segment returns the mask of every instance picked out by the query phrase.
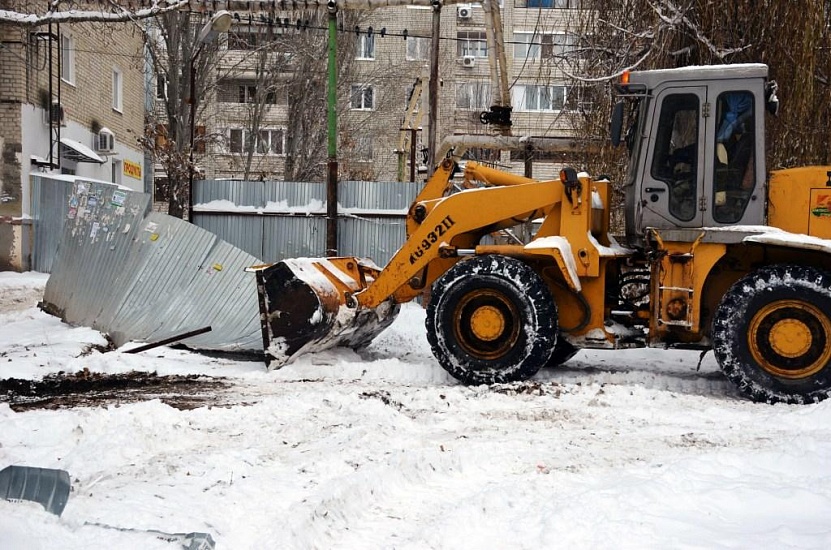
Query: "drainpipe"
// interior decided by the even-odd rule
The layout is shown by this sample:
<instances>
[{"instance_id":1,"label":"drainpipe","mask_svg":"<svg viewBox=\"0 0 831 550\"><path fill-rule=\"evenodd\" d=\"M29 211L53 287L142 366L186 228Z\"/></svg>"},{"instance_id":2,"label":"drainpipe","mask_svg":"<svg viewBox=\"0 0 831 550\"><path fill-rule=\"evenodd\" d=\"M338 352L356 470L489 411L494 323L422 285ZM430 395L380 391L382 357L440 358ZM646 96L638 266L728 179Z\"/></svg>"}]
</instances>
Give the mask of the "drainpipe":
<instances>
[{"instance_id":1,"label":"drainpipe","mask_svg":"<svg viewBox=\"0 0 831 550\"><path fill-rule=\"evenodd\" d=\"M51 21L48 26L49 40L48 65L49 82L48 87L48 92L49 98L48 103L45 107L47 114L47 119L49 122L49 164L50 172L53 168L54 155L53 150L55 147L54 137L51 114L52 115L51 105L53 96L53 47L52 43L53 37ZM60 38L58 41L58 48L60 48Z\"/></svg>"}]
</instances>

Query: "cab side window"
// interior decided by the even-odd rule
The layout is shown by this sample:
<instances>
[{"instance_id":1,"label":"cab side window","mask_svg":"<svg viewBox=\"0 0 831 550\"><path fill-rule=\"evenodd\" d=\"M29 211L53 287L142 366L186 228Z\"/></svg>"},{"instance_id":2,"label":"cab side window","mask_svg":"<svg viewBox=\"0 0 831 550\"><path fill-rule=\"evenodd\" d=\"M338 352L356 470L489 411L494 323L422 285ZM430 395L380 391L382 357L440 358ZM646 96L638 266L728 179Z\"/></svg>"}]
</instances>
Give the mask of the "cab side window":
<instances>
[{"instance_id":1,"label":"cab side window","mask_svg":"<svg viewBox=\"0 0 831 550\"><path fill-rule=\"evenodd\" d=\"M740 221L755 186L755 146L754 117L755 107L752 93L744 91L732 91L720 94L716 102L717 129L715 146L713 216L716 221L722 223L734 223Z\"/></svg>"},{"instance_id":2,"label":"cab side window","mask_svg":"<svg viewBox=\"0 0 831 550\"><path fill-rule=\"evenodd\" d=\"M673 94L665 97L661 109L652 159L651 174L654 179L665 182L668 187L669 197L669 212L680 220L687 221L692 220L696 213L699 123L699 98L694 94Z\"/></svg>"}]
</instances>

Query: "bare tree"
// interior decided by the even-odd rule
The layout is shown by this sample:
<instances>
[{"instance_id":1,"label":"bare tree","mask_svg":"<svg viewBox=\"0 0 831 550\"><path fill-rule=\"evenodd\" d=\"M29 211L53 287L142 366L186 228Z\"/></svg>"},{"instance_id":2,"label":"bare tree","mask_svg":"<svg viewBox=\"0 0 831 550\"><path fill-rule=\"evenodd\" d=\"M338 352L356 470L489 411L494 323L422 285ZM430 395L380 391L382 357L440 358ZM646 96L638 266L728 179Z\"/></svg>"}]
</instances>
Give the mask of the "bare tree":
<instances>
[{"instance_id":1,"label":"bare tree","mask_svg":"<svg viewBox=\"0 0 831 550\"><path fill-rule=\"evenodd\" d=\"M236 65L222 74L220 85L220 100L238 104L226 109L225 116L238 117L234 122L243 126L230 136L230 149L234 156L232 168L242 173L243 180L256 174L260 177L277 177L292 181L320 181L324 179L327 155L328 15L320 12L297 13L293 22L267 19L237 26L229 38L229 47L239 48L247 54ZM386 63L368 63L362 67L355 61L358 41L374 40L365 12L338 12L338 29L358 29L358 32L337 32L337 89L338 145L342 173L347 179L374 177L368 157L367 144L372 133L367 129L373 117L399 110L402 100L382 97L380 79L399 79L401 71ZM354 82L373 87L372 110L352 109ZM284 133L285 143L280 142L281 157L264 153L275 153L273 125L280 125ZM230 51L226 61L235 60Z\"/></svg>"},{"instance_id":2,"label":"bare tree","mask_svg":"<svg viewBox=\"0 0 831 550\"><path fill-rule=\"evenodd\" d=\"M292 52L293 67L303 69L292 71L286 83L289 125L287 135L285 179L291 181L321 181L325 180L326 147L328 132L326 112L327 108L328 42L325 32L307 33L294 43L295 48ZM349 138L361 124L360 119L346 117L351 75L353 74L357 35L353 33L338 33L337 54L337 104L339 144L349 146L351 142ZM339 28L354 28L360 24L362 16L355 12L339 12ZM326 29L329 17L321 13L312 16L311 23L319 29Z\"/></svg>"},{"instance_id":3,"label":"bare tree","mask_svg":"<svg viewBox=\"0 0 831 550\"><path fill-rule=\"evenodd\" d=\"M610 2L584 0L581 15L581 33L585 46L582 65L571 75L578 81L608 83L626 69L668 68L693 65L763 62L770 66L770 76L780 82L782 106L780 117L768 119L768 167L782 167L831 163L831 114L826 106L831 102L831 6L827 0L807 0L800 2L781 0L734 0L730 2L712 2L704 0L625 0ZM593 115L584 119L584 134L606 135L610 94L603 94ZM621 163L618 155L607 151L601 171L619 173ZM784 32L782 21L799 21Z\"/></svg>"},{"instance_id":4,"label":"bare tree","mask_svg":"<svg viewBox=\"0 0 831 550\"><path fill-rule=\"evenodd\" d=\"M627 163L625 148L612 148L607 139L612 95L611 86L625 70L669 68L682 66L763 62L770 66L770 76L779 82L782 107L779 117L768 118L767 166L773 168L831 163L831 114L827 107L831 100L831 50L828 46L831 32L831 4L826 0L795 2L784 0L734 0L730 2L713 2L706 0L622 0L614 2L599 0L580 0L580 8L569 22L569 28L580 40L563 55L551 57L550 63L569 80L571 89L580 89L581 103L588 107L571 111L578 138L604 144L598 151L568 159L598 174L608 174L613 181L622 181ZM613 211L621 213L622 189L615 188ZM800 21L782 33L782 21Z\"/></svg>"},{"instance_id":5,"label":"bare tree","mask_svg":"<svg viewBox=\"0 0 831 550\"><path fill-rule=\"evenodd\" d=\"M297 177L295 169L306 162L318 162L314 155L304 155L301 163L294 163L294 149L306 139L319 145L326 142L327 37L325 33L326 15L312 12L295 14L297 23L278 17L238 24L229 37L229 50L237 50L242 54L239 60L234 59L236 52L229 52L229 61L236 61L221 74L219 101L237 104L226 112L240 128L231 130L229 149L234 156L232 163L247 181L256 172L261 177ZM269 128L273 123L284 127L285 133L275 137L275 130ZM266 153L284 153L285 163L277 162L274 156ZM273 139L280 139L276 147Z\"/></svg>"},{"instance_id":6,"label":"bare tree","mask_svg":"<svg viewBox=\"0 0 831 550\"><path fill-rule=\"evenodd\" d=\"M205 152L206 143L216 137L204 131L205 125L197 123L203 119L204 98L212 90L217 59L217 44L203 45L197 54L197 34L205 21L203 17L183 12L170 12L156 17L147 31L147 45L157 84L157 110L148 114L145 136L139 142L164 169L167 175L166 194L168 198L168 215L183 217L188 200L190 171L198 172L198 157L191 166L191 152L201 154ZM192 126L195 130L193 144L190 138ZM191 113L195 113L195 120L191 121ZM191 106L191 94L195 102ZM190 85L195 87L192 95ZM195 80L191 84L191 74Z\"/></svg>"},{"instance_id":7,"label":"bare tree","mask_svg":"<svg viewBox=\"0 0 831 550\"><path fill-rule=\"evenodd\" d=\"M0 22L29 27L36 27L54 23L101 22L108 23L136 21L188 8L190 2L186 0L145 0L141 2L135 2L111 0L2 0L0 4Z\"/></svg>"}]
</instances>

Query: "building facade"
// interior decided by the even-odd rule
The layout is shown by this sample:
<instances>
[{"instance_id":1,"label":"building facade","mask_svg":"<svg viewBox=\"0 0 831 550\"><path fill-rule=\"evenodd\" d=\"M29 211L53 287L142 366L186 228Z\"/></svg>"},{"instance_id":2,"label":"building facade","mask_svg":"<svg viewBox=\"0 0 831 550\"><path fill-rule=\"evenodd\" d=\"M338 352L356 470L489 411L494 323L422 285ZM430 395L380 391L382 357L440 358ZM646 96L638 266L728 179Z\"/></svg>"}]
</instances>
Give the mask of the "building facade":
<instances>
[{"instance_id":1,"label":"building facade","mask_svg":"<svg viewBox=\"0 0 831 550\"><path fill-rule=\"evenodd\" d=\"M197 159L201 176L210 179L291 179L299 160L313 158L320 167L326 160L326 49L326 17L310 20L308 16L274 17L254 11L236 13L231 31L221 39L214 91L205 91L206 105L196 125L215 138L207 143L206 154ZM434 14L429 6L400 6L338 15L338 155L340 180L407 181L426 172L431 34ZM501 6L514 136L539 137L569 137L575 135L576 115L592 106L583 88L572 85L568 75L579 61L578 33L581 9L577 0L508 0ZM493 104L495 91L491 79L485 14L480 4L447 4L441 11L436 142L453 135L488 135L492 130L480 122L480 115ZM521 152L486 149L470 150L466 157L491 162L521 174L526 169ZM562 156L537 152L536 161L556 165ZM301 81L313 81L312 87L298 86L298 73ZM316 43L318 50L303 50L303 44ZM304 147L298 147L297 140L306 140ZM325 170L316 171L318 180Z\"/></svg>"},{"instance_id":2,"label":"building facade","mask_svg":"<svg viewBox=\"0 0 831 550\"><path fill-rule=\"evenodd\" d=\"M64 23L34 28L0 24L0 148L3 157L0 172L0 269L27 269L30 244L29 224L32 217L29 178L32 172L60 173L121 184L133 190L144 191L144 155L137 141L144 129L145 99L145 66L142 34L131 24Z\"/></svg>"}]
</instances>

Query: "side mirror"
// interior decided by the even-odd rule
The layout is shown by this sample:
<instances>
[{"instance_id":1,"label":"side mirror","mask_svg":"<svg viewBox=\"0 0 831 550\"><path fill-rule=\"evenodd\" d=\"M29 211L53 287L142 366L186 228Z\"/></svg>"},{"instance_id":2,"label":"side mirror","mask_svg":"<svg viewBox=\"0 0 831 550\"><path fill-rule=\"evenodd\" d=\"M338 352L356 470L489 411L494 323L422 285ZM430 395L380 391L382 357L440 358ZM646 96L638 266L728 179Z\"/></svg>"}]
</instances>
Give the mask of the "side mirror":
<instances>
[{"instance_id":1,"label":"side mirror","mask_svg":"<svg viewBox=\"0 0 831 550\"><path fill-rule=\"evenodd\" d=\"M610 137L612 145L616 147L620 145L623 120L624 103L620 101L614 105L611 118L610 129Z\"/></svg>"},{"instance_id":2,"label":"side mirror","mask_svg":"<svg viewBox=\"0 0 831 550\"><path fill-rule=\"evenodd\" d=\"M766 108L772 115L777 116L779 111L779 100L777 95L778 85L773 79L772 81L767 82L765 88Z\"/></svg>"}]
</instances>

